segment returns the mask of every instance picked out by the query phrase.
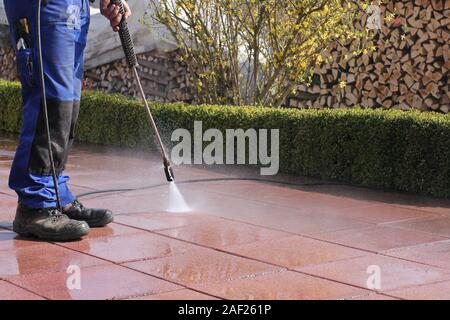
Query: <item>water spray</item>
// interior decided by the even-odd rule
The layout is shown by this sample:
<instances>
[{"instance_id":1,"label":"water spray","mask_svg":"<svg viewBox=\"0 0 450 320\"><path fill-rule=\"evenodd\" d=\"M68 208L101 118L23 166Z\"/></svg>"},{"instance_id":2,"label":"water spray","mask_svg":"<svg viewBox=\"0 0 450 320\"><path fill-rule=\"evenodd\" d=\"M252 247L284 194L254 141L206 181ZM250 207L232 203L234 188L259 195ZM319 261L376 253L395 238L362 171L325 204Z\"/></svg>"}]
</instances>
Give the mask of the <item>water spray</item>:
<instances>
[{"instance_id":1,"label":"water spray","mask_svg":"<svg viewBox=\"0 0 450 320\"><path fill-rule=\"evenodd\" d=\"M149 117L153 132L160 149L163 160L164 169L167 181L172 183L174 180L174 173L166 151L150 108L143 88L137 68L139 66L135 52L133 43L125 17L125 12L123 4L121 0L112 0L111 3L117 6L122 17L122 20L119 25L119 35L128 65L132 71L136 80L139 91L145 105L147 113Z\"/></svg>"}]
</instances>

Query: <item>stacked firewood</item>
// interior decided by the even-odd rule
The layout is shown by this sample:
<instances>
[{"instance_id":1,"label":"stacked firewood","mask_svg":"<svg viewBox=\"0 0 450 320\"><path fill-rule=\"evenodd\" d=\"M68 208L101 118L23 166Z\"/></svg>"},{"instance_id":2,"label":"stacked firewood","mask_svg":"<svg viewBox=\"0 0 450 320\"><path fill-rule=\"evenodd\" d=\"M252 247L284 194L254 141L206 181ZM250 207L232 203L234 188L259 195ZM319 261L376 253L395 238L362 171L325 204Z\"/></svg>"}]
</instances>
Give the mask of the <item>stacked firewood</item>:
<instances>
[{"instance_id":1,"label":"stacked firewood","mask_svg":"<svg viewBox=\"0 0 450 320\"><path fill-rule=\"evenodd\" d=\"M16 68L16 62L15 53L14 51L10 46L0 47L0 78L8 80L18 80L18 78Z\"/></svg>"},{"instance_id":2,"label":"stacked firewood","mask_svg":"<svg viewBox=\"0 0 450 320\"><path fill-rule=\"evenodd\" d=\"M192 101L188 88L189 82L186 68L177 61L177 55L176 51L166 53L155 50L137 56L139 64L138 70L147 98L154 101L166 102L185 101ZM126 61L122 59L109 64L104 65L91 69L86 72L86 87L111 92L118 92L126 95L138 97L139 93L136 86L135 80L127 65Z\"/></svg>"},{"instance_id":3,"label":"stacked firewood","mask_svg":"<svg viewBox=\"0 0 450 320\"><path fill-rule=\"evenodd\" d=\"M167 102L173 102L180 101L191 102L192 99L189 88L189 78L186 67L178 61L176 51L166 53L155 50L137 56L139 64L138 69L147 98L154 101ZM90 89L96 89L109 92L118 92L126 95L138 97L139 93L136 86L135 80L124 58L86 71L85 76L85 88ZM18 80L16 68L16 60L14 51L9 45L0 48L0 78L8 80Z\"/></svg>"},{"instance_id":4,"label":"stacked firewood","mask_svg":"<svg viewBox=\"0 0 450 320\"><path fill-rule=\"evenodd\" d=\"M374 31L376 51L360 55L353 55L351 43L342 46L334 45L327 54L331 61L316 67L311 85L300 84L297 88L297 94L287 100L288 106L301 108L348 107L358 106L373 108L384 108L432 110L449 113L450 109L449 71L450 65L450 0L389 0L380 6L381 20L381 29ZM186 67L177 60L177 51L169 52L160 52L156 50L138 55L139 71L148 99L165 102L182 101L190 102L195 101L191 95L189 77ZM86 72L86 86L90 88L138 96L133 76L129 71L125 60L119 60L114 62L91 69ZM16 79L14 51L10 48L5 46L0 49L0 78ZM357 27L363 29L368 27L369 16L364 14L357 23Z\"/></svg>"},{"instance_id":5,"label":"stacked firewood","mask_svg":"<svg viewBox=\"0 0 450 320\"><path fill-rule=\"evenodd\" d=\"M391 0L381 6L381 30L374 30L376 50L367 54L348 57L345 47L335 46L329 51L331 61L317 68L311 85L298 85L298 94L290 100L289 105L293 107L321 108L326 107L352 107L356 105L367 107L432 110L448 113L450 109L449 75L450 61L450 0ZM368 16L364 16L358 26L360 28L367 28Z\"/></svg>"}]
</instances>

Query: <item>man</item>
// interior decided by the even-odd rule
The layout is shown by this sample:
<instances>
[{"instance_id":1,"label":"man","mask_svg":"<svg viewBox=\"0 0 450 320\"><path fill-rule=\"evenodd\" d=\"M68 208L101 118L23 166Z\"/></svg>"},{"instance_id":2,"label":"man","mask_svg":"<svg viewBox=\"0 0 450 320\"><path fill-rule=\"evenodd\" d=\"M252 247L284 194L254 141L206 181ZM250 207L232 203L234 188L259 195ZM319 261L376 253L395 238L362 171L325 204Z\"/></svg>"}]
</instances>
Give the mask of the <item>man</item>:
<instances>
[{"instance_id":1,"label":"man","mask_svg":"<svg viewBox=\"0 0 450 320\"><path fill-rule=\"evenodd\" d=\"M43 66L53 153L61 199L62 213L57 207L55 187L52 179L47 140L42 109L37 45L37 18L38 0L4 0L5 10L8 18L13 44L16 51L18 71L22 86L23 106L23 123L19 143L12 166L8 185L17 193L19 199L13 230L21 236L30 236L52 241L65 241L78 239L88 234L90 227L103 227L113 221L113 213L105 209L87 209L72 195L67 184L70 178L63 173L74 137L74 132L79 112L83 75L83 55L86 44L90 18L89 9L89 0L43 0L41 8L41 33ZM109 20L114 31L118 31L122 17L117 6L111 4L109 0L100 0L101 13ZM127 19L132 14L127 4L123 1Z\"/></svg>"}]
</instances>

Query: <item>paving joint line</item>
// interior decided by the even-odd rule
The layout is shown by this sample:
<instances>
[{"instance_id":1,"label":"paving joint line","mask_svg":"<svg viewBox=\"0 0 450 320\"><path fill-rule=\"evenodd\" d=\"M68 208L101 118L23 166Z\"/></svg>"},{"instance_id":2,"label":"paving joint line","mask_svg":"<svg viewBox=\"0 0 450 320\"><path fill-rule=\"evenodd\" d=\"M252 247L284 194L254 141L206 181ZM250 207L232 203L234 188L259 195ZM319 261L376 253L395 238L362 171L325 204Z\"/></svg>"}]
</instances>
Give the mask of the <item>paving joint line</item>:
<instances>
[{"instance_id":1,"label":"paving joint line","mask_svg":"<svg viewBox=\"0 0 450 320\"><path fill-rule=\"evenodd\" d=\"M75 252L101 260L133 271L165 281L169 282L176 285L184 287L184 289L189 289L197 292L203 294L208 295L215 298L222 299L223 298L206 293L186 286L173 281L172 281L156 276L131 268L122 264L123 263L130 263L127 261L119 263L103 258L81 251L67 247L57 242L46 241L42 241L42 243L47 243L51 245ZM15 284L6 279L0 277L0 279L10 284L20 288L36 295L49 301L49 298L28 289ZM175 289L177 290L164 291L168 292L175 291L183 289ZM4 229L13 232L11 229L5 228ZM139 230L141 229L131 227L135 229ZM1 225L0 229L3 229ZM89 267L94 267L93 265ZM149 293L148 295L153 295ZM156 294L158 293L153 293ZM126 299L128 298L123 298Z\"/></svg>"},{"instance_id":2,"label":"paving joint line","mask_svg":"<svg viewBox=\"0 0 450 320\"><path fill-rule=\"evenodd\" d=\"M436 267L440 269L446 270L448 269L444 268L430 264L407 259L405 258L393 256L377 251L368 249L360 248L323 239L303 234L297 234L290 231L286 231L279 229L259 225L243 221L222 217L219 218L235 222L239 222L245 224L253 226L260 227L270 230L284 232L296 236L325 243L331 244L343 247L377 255L384 256L397 259L424 265L427 266ZM448 238L440 235L436 235L444 239L430 242L420 243L412 246L418 246L426 244L429 244L442 241L446 241ZM401 247L393 248L394 249L398 249L412 247L409 245ZM338 231L350 230L352 229L342 229ZM421 232L428 235L433 233ZM367 228L367 229L372 227L364 227L363 229ZM164 231L169 229L159 230ZM145 228L140 230L146 230ZM395 228L394 226L390 228Z\"/></svg>"},{"instance_id":3,"label":"paving joint line","mask_svg":"<svg viewBox=\"0 0 450 320\"><path fill-rule=\"evenodd\" d=\"M4 281L15 287L19 288L25 291L33 294L37 296L46 300L48 300L50 299L45 296L33 291L32 290L21 286L16 284L5 278L1 278L0 276L0 280Z\"/></svg>"},{"instance_id":4,"label":"paving joint line","mask_svg":"<svg viewBox=\"0 0 450 320\"><path fill-rule=\"evenodd\" d=\"M426 286L439 284L441 283L450 282L450 279L445 279L447 280L441 280L434 282L422 284L420 285L403 287L401 288L388 290L387 292L391 292L392 293L394 291L403 290L413 288L418 288ZM396 296L392 294L390 295L393 297L402 299L407 300L407 299Z\"/></svg>"},{"instance_id":5,"label":"paving joint line","mask_svg":"<svg viewBox=\"0 0 450 320\"><path fill-rule=\"evenodd\" d=\"M443 215L447 215L447 217L450 213L444 213L432 211L429 209L416 209L405 207L404 205L398 204L392 204L390 205L398 208L409 209L413 210L426 212L429 213ZM450 211L450 208L449 209Z\"/></svg>"},{"instance_id":6,"label":"paving joint line","mask_svg":"<svg viewBox=\"0 0 450 320\"><path fill-rule=\"evenodd\" d=\"M316 240L321 242L328 243L336 245L353 249L357 249L360 251L364 251L372 253L378 253L375 251L371 251L367 249L363 249L342 244L337 243L330 241L302 234L294 233L294 232L256 224L245 221L228 218L219 216L215 216L210 214L206 214L202 216L205 216L228 221L240 223L269 230L285 233L291 236L296 236ZM144 231L157 232L165 231L175 229L186 227L186 226L163 228L154 230L150 230L141 228L134 226L118 222L113 223L121 224L125 226L133 228ZM116 214L122 216L126 215L141 214L145 214L145 212L138 213L128 213ZM355 228L345 228L343 229L339 229L334 231L342 231L351 230ZM356 228L359 229L368 229L374 226L366 226L368 227ZM160 212L154 212L157 213L162 213Z\"/></svg>"},{"instance_id":7,"label":"paving joint line","mask_svg":"<svg viewBox=\"0 0 450 320\"><path fill-rule=\"evenodd\" d=\"M237 198L253 202L259 204L263 203L268 205L282 208L286 208L294 210L302 214L311 215L310 213L306 213L303 211L301 211L305 209L299 209L298 207L282 204L278 204L271 202L266 202L256 199L252 199L246 198L242 196L229 194L218 191L205 191L217 195L225 196L229 198ZM371 205L357 206L343 207L340 209L362 209L378 205L376 204L372 204ZM360 220L350 218L346 218L351 220L360 221ZM382 204L377 204L380 205Z\"/></svg>"},{"instance_id":8,"label":"paving joint line","mask_svg":"<svg viewBox=\"0 0 450 320\"><path fill-rule=\"evenodd\" d=\"M257 259L248 257L234 253L233 253L216 248L203 245L182 239L178 239L173 237L148 230L144 229L140 230L146 231L150 233L169 238L170 239L179 241L191 244L208 249L212 250L229 255L241 258L248 260L257 262L283 269L285 269L281 271L289 271L298 273L310 276L316 278L330 281L344 285L346 285L372 292L377 292L372 290L362 287L355 285L342 282L338 280L332 279L327 278L316 275L309 274L298 270L292 269L288 267ZM126 224L118 223L127 226Z\"/></svg>"},{"instance_id":9,"label":"paving joint line","mask_svg":"<svg viewBox=\"0 0 450 320\"><path fill-rule=\"evenodd\" d=\"M266 264L270 265L290 271L318 278L320 279L332 281L341 284L345 285L349 285L357 288L379 293L378 291L369 289L364 287L351 284L334 279L329 278L316 275L310 274L306 272L294 269L284 266L254 258L247 257L242 255L226 251L222 249L212 247L196 243L186 240L180 239L156 232L140 228L134 227L134 228L171 239L191 244L222 253L242 258L249 260ZM373 251L368 253L373 253L377 255L384 256L398 260L403 260L407 262L410 262L436 268L449 273L450 276L450 271L447 270L440 267L436 267L432 265L395 257L387 256L381 253ZM117 223L126 226L130 226L122 223ZM340 260L350 260L354 258L352 258ZM361 257L353 257L356 259ZM358 251L364 251L363 249ZM317 238L313 240L318 240ZM450 280L448 279L442 281ZM142 260L145 261L145 259Z\"/></svg>"},{"instance_id":10,"label":"paving joint line","mask_svg":"<svg viewBox=\"0 0 450 320\"><path fill-rule=\"evenodd\" d=\"M17 196L3 192L0 192L0 195L6 196L11 198L15 198Z\"/></svg>"},{"instance_id":11,"label":"paving joint line","mask_svg":"<svg viewBox=\"0 0 450 320\"><path fill-rule=\"evenodd\" d=\"M450 236L446 235L439 234L426 231L414 229L406 228L408 227L397 226L381 225L384 227L388 226L387 227L395 229L412 231L428 235L433 235L438 236L444 238L443 240L439 240L441 241L450 239Z\"/></svg>"},{"instance_id":12,"label":"paving joint line","mask_svg":"<svg viewBox=\"0 0 450 320\"><path fill-rule=\"evenodd\" d=\"M153 294L133 295L118 299L120 300L124 300L133 299L137 298L150 297L153 295L169 293L172 293L185 290L192 290L189 288L183 288L181 289L176 289L176 290L159 293ZM213 296L205 294L203 294L211 297Z\"/></svg>"},{"instance_id":13,"label":"paving joint line","mask_svg":"<svg viewBox=\"0 0 450 320\"><path fill-rule=\"evenodd\" d=\"M253 258L248 257L220 249L173 237L150 230L145 229L122 223L115 222L116 224L121 225L171 239L191 244L225 254L274 266L283 269L282 271L289 271L309 276L320 279L334 282L339 284L346 285L372 292L380 294L389 295L384 293L374 290L333 279L312 274L306 272L293 269L280 265ZM213 295L209 293L189 287L187 285L147 273L124 265L125 263L129 263L141 261L151 260L153 259L142 259L138 260L121 262L119 263L106 259L81 251L66 247L58 243L52 242L46 242L84 255L87 255L133 271L141 273L182 287L203 294L220 299L225 299L222 297ZM311 236L301 235L273 228L266 228L298 236L353 249L369 253L423 265L438 268L444 271L448 271L440 267L403 258L392 256L375 251L362 249L337 243L330 241L315 238ZM10 284L48 300L48 298L31 290L24 288L13 283L8 280L3 279ZM250 223L232 219L219 217L226 220L239 222L250 225L261 227L261 226ZM426 283L418 286L433 284L447 281L450 279L444 279L436 282ZM416 286L415 285L402 287L404 289ZM0 228L12 231L6 227L0 226ZM166 291L167 292L182 290L181 288L176 290ZM400 298L395 296L390 296L394 298ZM235 281L241 279L233 279Z\"/></svg>"},{"instance_id":14,"label":"paving joint line","mask_svg":"<svg viewBox=\"0 0 450 320\"><path fill-rule=\"evenodd\" d=\"M65 249L69 250L85 255L110 263L117 266L125 268L132 271L140 273L144 275L156 278L163 281L168 282L173 284L184 288L185 289L189 289L193 291L207 295L223 300L221 297L212 295L208 293L197 290L193 288L191 288L183 284L178 283L174 281L170 280L157 276L138 270L132 268L125 265L123 264L128 263L127 261L123 262L117 262L113 261L85 252L77 250L72 248L66 247L61 244L53 242L51 243L54 244ZM175 289L177 290L173 290L165 291L166 292L170 292L180 290L182 289ZM164 293L165 292L160 292L160 293ZM158 294L158 293L154 293L154 294ZM90 266L93 267L95 266Z\"/></svg>"}]
</instances>

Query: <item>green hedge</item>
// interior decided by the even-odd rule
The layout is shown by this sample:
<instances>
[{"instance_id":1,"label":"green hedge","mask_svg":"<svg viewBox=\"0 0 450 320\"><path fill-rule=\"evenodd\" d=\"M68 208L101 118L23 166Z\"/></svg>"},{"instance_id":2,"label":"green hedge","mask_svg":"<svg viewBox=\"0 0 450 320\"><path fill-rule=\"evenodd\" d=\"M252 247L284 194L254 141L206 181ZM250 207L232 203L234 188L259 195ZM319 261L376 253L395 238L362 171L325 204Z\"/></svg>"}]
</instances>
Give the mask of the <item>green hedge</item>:
<instances>
[{"instance_id":1,"label":"green hedge","mask_svg":"<svg viewBox=\"0 0 450 320\"><path fill-rule=\"evenodd\" d=\"M280 170L284 172L326 179L334 179L358 185L411 192L442 197L450 197L450 115L431 113L359 109L317 110L276 109L256 107L193 106L181 104L165 104L151 103L153 111L167 143L171 132L177 128L193 129L194 120L203 120L203 129L214 128L223 130L230 128L256 128L280 128ZM145 111L140 102L120 95L95 92L86 92L83 97L81 112L77 130L78 141L132 147L149 147L149 125ZM15 133L19 132L20 124L20 87L18 83L0 81L0 130Z\"/></svg>"}]
</instances>

